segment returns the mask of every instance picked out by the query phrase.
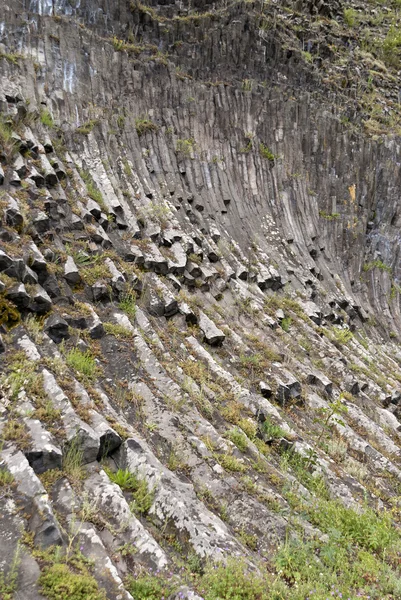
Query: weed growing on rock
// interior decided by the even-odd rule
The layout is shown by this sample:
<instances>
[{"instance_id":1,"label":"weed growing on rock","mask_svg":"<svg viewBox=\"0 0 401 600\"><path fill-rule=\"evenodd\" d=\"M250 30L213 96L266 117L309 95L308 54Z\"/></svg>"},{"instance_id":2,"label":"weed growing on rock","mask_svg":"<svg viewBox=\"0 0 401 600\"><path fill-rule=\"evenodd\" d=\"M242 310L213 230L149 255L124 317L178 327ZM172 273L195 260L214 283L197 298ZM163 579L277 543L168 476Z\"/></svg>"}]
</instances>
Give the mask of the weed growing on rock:
<instances>
[{"instance_id":1,"label":"weed growing on rock","mask_svg":"<svg viewBox=\"0 0 401 600\"><path fill-rule=\"evenodd\" d=\"M0 598L3 600L11 600L15 597L14 594L17 589L17 581L19 573L19 569L21 561L20 556L20 547L18 544L14 554L13 559L9 569L7 573L3 572L5 571L0 572Z\"/></svg>"},{"instance_id":2,"label":"weed growing on rock","mask_svg":"<svg viewBox=\"0 0 401 600\"><path fill-rule=\"evenodd\" d=\"M14 477L6 469L2 468L0 468L0 487L6 487L12 484L14 480ZM1 585L0 588L1 590Z\"/></svg>"},{"instance_id":3,"label":"weed growing on rock","mask_svg":"<svg viewBox=\"0 0 401 600\"><path fill-rule=\"evenodd\" d=\"M149 132L157 131L158 127L150 118L145 116L146 117L139 117L135 119L135 125L138 136L140 137L144 135Z\"/></svg>"},{"instance_id":4,"label":"weed growing on rock","mask_svg":"<svg viewBox=\"0 0 401 600\"><path fill-rule=\"evenodd\" d=\"M96 581L93 576L88 573L83 574L74 572L67 564L59 564L55 563L47 567L41 575L38 581L42 592L49 600L81 600L104 600L106 597L104 591L100 590Z\"/></svg>"},{"instance_id":5,"label":"weed growing on rock","mask_svg":"<svg viewBox=\"0 0 401 600\"><path fill-rule=\"evenodd\" d=\"M247 437L237 428L233 428L235 429L230 430L227 434L228 439L234 443L240 451L244 452L247 450L248 446L248 442Z\"/></svg>"},{"instance_id":6,"label":"weed growing on rock","mask_svg":"<svg viewBox=\"0 0 401 600\"><path fill-rule=\"evenodd\" d=\"M270 161L270 162L274 162L276 158L276 157L266 144L260 143L259 148L260 153L262 157Z\"/></svg>"},{"instance_id":7,"label":"weed growing on rock","mask_svg":"<svg viewBox=\"0 0 401 600\"><path fill-rule=\"evenodd\" d=\"M54 127L54 123L53 118L49 111L46 109L42 111L41 112L40 117L41 123L47 127L52 128Z\"/></svg>"},{"instance_id":8,"label":"weed growing on rock","mask_svg":"<svg viewBox=\"0 0 401 600\"><path fill-rule=\"evenodd\" d=\"M126 469L118 469L118 471L114 472L105 467L105 471L111 481L117 485L124 491L131 493L133 499L130 504L130 509L135 513L142 515L146 515L150 509L154 501L154 490L149 489L146 479L142 478L142 479L136 474L132 473Z\"/></svg>"},{"instance_id":9,"label":"weed growing on rock","mask_svg":"<svg viewBox=\"0 0 401 600\"><path fill-rule=\"evenodd\" d=\"M241 461L232 455L227 453L222 455L214 454L215 459L226 471L239 472L246 472L248 469L246 465Z\"/></svg>"},{"instance_id":10,"label":"weed growing on rock","mask_svg":"<svg viewBox=\"0 0 401 600\"><path fill-rule=\"evenodd\" d=\"M77 485L81 482L85 475L85 472L83 466L83 451L79 443L78 439L74 439L67 447L63 455L63 472L68 478L71 482Z\"/></svg>"},{"instance_id":11,"label":"weed growing on rock","mask_svg":"<svg viewBox=\"0 0 401 600\"><path fill-rule=\"evenodd\" d=\"M129 339L133 337L133 333L128 329L122 325L111 323L107 323L103 323L104 327L106 333L114 336L119 339Z\"/></svg>"},{"instance_id":12,"label":"weed growing on rock","mask_svg":"<svg viewBox=\"0 0 401 600\"><path fill-rule=\"evenodd\" d=\"M99 121L98 119L93 119L86 122L81 126L76 129L76 133L83 135L88 135L94 128L97 125Z\"/></svg>"},{"instance_id":13,"label":"weed growing on rock","mask_svg":"<svg viewBox=\"0 0 401 600\"><path fill-rule=\"evenodd\" d=\"M76 348L72 348L66 355L66 360L67 364L71 367L78 373L82 375L86 378L91 379L95 378L98 372L98 368L95 360L89 351L83 352Z\"/></svg>"},{"instance_id":14,"label":"weed growing on rock","mask_svg":"<svg viewBox=\"0 0 401 600\"><path fill-rule=\"evenodd\" d=\"M136 301L137 297L136 296L136 292L133 290L128 290L120 296L119 304L119 308L124 312L131 318L135 318L137 308Z\"/></svg>"},{"instance_id":15,"label":"weed growing on rock","mask_svg":"<svg viewBox=\"0 0 401 600\"><path fill-rule=\"evenodd\" d=\"M283 430L280 426L275 424L268 416L260 427L263 434L271 439L276 439L285 438L289 434Z\"/></svg>"}]
</instances>

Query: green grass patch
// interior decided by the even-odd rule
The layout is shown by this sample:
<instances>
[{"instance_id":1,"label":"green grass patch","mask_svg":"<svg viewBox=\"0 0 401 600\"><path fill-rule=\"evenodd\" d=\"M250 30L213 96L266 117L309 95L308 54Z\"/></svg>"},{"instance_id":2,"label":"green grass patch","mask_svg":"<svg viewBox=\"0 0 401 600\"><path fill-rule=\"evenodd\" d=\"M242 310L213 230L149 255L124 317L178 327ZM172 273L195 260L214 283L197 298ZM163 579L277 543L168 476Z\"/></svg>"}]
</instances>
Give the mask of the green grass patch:
<instances>
[{"instance_id":1,"label":"green grass patch","mask_svg":"<svg viewBox=\"0 0 401 600\"><path fill-rule=\"evenodd\" d=\"M267 145L260 143L259 147L259 151L262 157L272 162L277 158Z\"/></svg>"},{"instance_id":2,"label":"green grass patch","mask_svg":"<svg viewBox=\"0 0 401 600\"><path fill-rule=\"evenodd\" d=\"M72 348L66 355L66 361L68 365L75 371L81 375L88 379L93 379L98 375L99 369L93 356L89 351L83 352L76 348Z\"/></svg>"},{"instance_id":3,"label":"green grass patch","mask_svg":"<svg viewBox=\"0 0 401 600\"><path fill-rule=\"evenodd\" d=\"M119 308L130 317L133 318L135 317L137 308L136 301L136 294L134 290L128 290L120 296L119 304Z\"/></svg>"},{"instance_id":4,"label":"green grass patch","mask_svg":"<svg viewBox=\"0 0 401 600\"><path fill-rule=\"evenodd\" d=\"M227 432L227 438L234 443L237 448L242 452L246 451L248 447L248 440L245 434L241 432L238 428L235 428Z\"/></svg>"},{"instance_id":5,"label":"green grass patch","mask_svg":"<svg viewBox=\"0 0 401 600\"><path fill-rule=\"evenodd\" d=\"M54 121L52 116L49 111L46 109L41 111L40 118L42 124L47 127L52 128L54 127Z\"/></svg>"},{"instance_id":6,"label":"green grass patch","mask_svg":"<svg viewBox=\"0 0 401 600\"><path fill-rule=\"evenodd\" d=\"M379 259L363 264L363 270L364 272L368 272L374 269L378 269L387 272L391 274L392 272L392 268Z\"/></svg>"},{"instance_id":7,"label":"green grass patch","mask_svg":"<svg viewBox=\"0 0 401 600\"><path fill-rule=\"evenodd\" d=\"M106 596L104 591L99 589L97 582L90 573L85 573L73 572L67 564L54 564L45 568L38 581L42 593L50 600L105 600Z\"/></svg>"},{"instance_id":8,"label":"green grass patch","mask_svg":"<svg viewBox=\"0 0 401 600\"><path fill-rule=\"evenodd\" d=\"M86 122L81 126L76 129L75 132L82 135L88 135L94 128L99 122L99 120L97 119L93 119Z\"/></svg>"},{"instance_id":9,"label":"green grass patch","mask_svg":"<svg viewBox=\"0 0 401 600\"><path fill-rule=\"evenodd\" d=\"M135 119L135 125L138 136L140 137L146 134L146 133L153 132L158 130L158 126L148 117L139 117Z\"/></svg>"},{"instance_id":10,"label":"green grass patch","mask_svg":"<svg viewBox=\"0 0 401 600\"><path fill-rule=\"evenodd\" d=\"M133 333L128 329L122 325L107 322L103 323L106 333L112 335L118 339L129 339L133 337Z\"/></svg>"},{"instance_id":11,"label":"green grass patch","mask_svg":"<svg viewBox=\"0 0 401 600\"><path fill-rule=\"evenodd\" d=\"M119 486L124 491L132 493L132 500L130 503L130 508L135 514L146 515L149 511L154 501L154 491L149 489L146 479L140 477L136 474L130 472L126 469L119 469L118 471L114 472L107 468L104 469L111 481Z\"/></svg>"}]
</instances>

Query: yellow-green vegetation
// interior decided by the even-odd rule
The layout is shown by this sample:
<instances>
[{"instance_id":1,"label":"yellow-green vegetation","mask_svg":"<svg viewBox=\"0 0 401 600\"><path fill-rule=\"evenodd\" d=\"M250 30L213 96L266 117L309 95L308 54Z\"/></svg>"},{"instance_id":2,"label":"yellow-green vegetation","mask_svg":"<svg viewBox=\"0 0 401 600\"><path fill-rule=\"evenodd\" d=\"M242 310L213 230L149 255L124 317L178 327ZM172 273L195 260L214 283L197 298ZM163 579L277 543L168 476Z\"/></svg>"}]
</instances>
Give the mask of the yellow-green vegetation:
<instances>
[{"instance_id":1,"label":"yellow-green vegetation","mask_svg":"<svg viewBox=\"0 0 401 600\"><path fill-rule=\"evenodd\" d=\"M136 314L137 307L136 302L136 293L133 289L129 289L120 296L119 304L119 308L129 316L129 317L134 318Z\"/></svg>"},{"instance_id":2,"label":"yellow-green vegetation","mask_svg":"<svg viewBox=\"0 0 401 600\"><path fill-rule=\"evenodd\" d=\"M323 210L319 210L319 216L329 221L335 220L339 218L340 217L340 213L334 212L336 213L328 213Z\"/></svg>"},{"instance_id":3,"label":"yellow-green vegetation","mask_svg":"<svg viewBox=\"0 0 401 600\"><path fill-rule=\"evenodd\" d=\"M99 373L99 368L96 363L95 359L89 351L82 352L77 348L73 348L68 352L66 354L66 361L69 366L75 370L78 374L83 376L88 379L94 379Z\"/></svg>"},{"instance_id":4,"label":"yellow-green vegetation","mask_svg":"<svg viewBox=\"0 0 401 600\"><path fill-rule=\"evenodd\" d=\"M119 339L129 339L133 337L133 333L128 329L122 325L107 322L103 323L104 327L106 333L114 336Z\"/></svg>"},{"instance_id":5,"label":"yellow-green vegetation","mask_svg":"<svg viewBox=\"0 0 401 600\"><path fill-rule=\"evenodd\" d=\"M137 117L135 120L135 125L138 136L140 137L145 134L149 132L153 132L158 130L158 126L148 117L147 116L143 117Z\"/></svg>"},{"instance_id":6,"label":"yellow-green vegetation","mask_svg":"<svg viewBox=\"0 0 401 600\"><path fill-rule=\"evenodd\" d=\"M19 322L21 317L20 313L15 305L2 295L0 295L0 325L4 325L10 328L14 326Z\"/></svg>"},{"instance_id":7,"label":"yellow-green vegetation","mask_svg":"<svg viewBox=\"0 0 401 600\"><path fill-rule=\"evenodd\" d=\"M40 117L41 123L47 127L52 128L54 127L54 121L52 116L50 112L46 109L41 111Z\"/></svg>"},{"instance_id":8,"label":"yellow-green vegetation","mask_svg":"<svg viewBox=\"0 0 401 600\"><path fill-rule=\"evenodd\" d=\"M4 59L13 64L16 65L18 64L19 60L23 59L23 55L13 52L15 53L8 53L0 52L0 59Z\"/></svg>"},{"instance_id":9,"label":"yellow-green vegetation","mask_svg":"<svg viewBox=\"0 0 401 600\"><path fill-rule=\"evenodd\" d=\"M76 573L67 564L53 564L45 569L39 579L39 584L41 588L41 592L50 600L76 600L80 599L91 600L100 600L106 598L104 591L100 591L96 580L89 574Z\"/></svg>"},{"instance_id":10,"label":"yellow-green vegetation","mask_svg":"<svg viewBox=\"0 0 401 600\"><path fill-rule=\"evenodd\" d=\"M194 138L188 138L184 139L178 139L176 143L176 151L185 157L190 157L194 150L195 150L196 144Z\"/></svg>"},{"instance_id":11,"label":"yellow-green vegetation","mask_svg":"<svg viewBox=\"0 0 401 600\"><path fill-rule=\"evenodd\" d=\"M1 600L13 600L15 597L15 593L17 589L17 581L19 573L20 563L20 547L18 544L14 553L12 562L7 572L3 570L0 573L0 596Z\"/></svg>"},{"instance_id":12,"label":"yellow-green vegetation","mask_svg":"<svg viewBox=\"0 0 401 600\"><path fill-rule=\"evenodd\" d=\"M82 178L85 183L87 190L88 196L99 204L100 208L107 214L108 210L104 202L103 197L100 191L96 186L90 174L86 171L80 170L80 174Z\"/></svg>"},{"instance_id":13,"label":"yellow-green vegetation","mask_svg":"<svg viewBox=\"0 0 401 600\"><path fill-rule=\"evenodd\" d=\"M14 478L10 472L5 469L1 467L0 468L0 487L4 487L8 486L12 484L14 480Z\"/></svg>"},{"instance_id":14,"label":"yellow-green vegetation","mask_svg":"<svg viewBox=\"0 0 401 600\"><path fill-rule=\"evenodd\" d=\"M83 465L83 452L78 439L74 438L63 451L63 474L74 484L79 484L85 476L85 471Z\"/></svg>"},{"instance_id":15,"label":"yellow-green vegetation","mask_svg":"<svg viewBox=\"0 0 401 600\"><path fill-rule=\"evenodd\" d=\"M6 422L1 434L2 438L7 441L13 441L17 445L19 449L24 450L29 449L30 441L30 437L28 432L25 426L21 421L14 418L9 418Z\"/></svg>"},{"instance_id":16,"label":"yellow-green vegetation","mask_svg":"<svg viewBox=\"0 0 401 600\"><path fill-rule=\"evenodd\" d=\"M104 590L100 589L97 582L91 573L93 563L82 554L75 543L79 529L77 532L69 534L69 543L65 551L56 546L45 550L33 548L32 552L34 557L39 560L41 567L41 574L38 581L41 594L49 600L106 600L106 595Z\"/></svg>"},{"instance_id":17,"label":"yellow-green vegetation","mask_svg":"<svg viewBox=\"0 0 401 600\"><path fill-rule=\"evenodd\" d=\"M284 430L278 425L274 423L270 417L266 417L265 421L261 424L260 428L263 433L268 437L272 439L276 439L288 437L288 433Z\"/></svg>"},{"instance_id":18,"label":"yellow-green vegetation","mask_svg":"<svg viewBox=\"0 0 401 600\"><path fill-rule=\"evenodd\" d=\"M106 279L111 277L111 273L108 266L99 261L96 261L81 268L79 272L83 281L88 285L94 285L97 281Z\"/></svg>"},{"instance_id":19,"label":"yellow-green vegetation","mask_svg":"<svg viewBox=\"0 0 401 600\"><path fill-rule=\"evenodd\" d=\"M392 272L392 268L379 259L363 264L363 271L366 272L370 271L374 269L378 269L387 272L391 274Z\"/></svg>"},{"instance_id":20,"label":"yellow-green vegetation","mask_svg":"<svg viewBox=\"0 0 401 600\"><path fill-rule=\"evenodd\" d=\"M312 505L299 500L299 495L293 493L290 498L292 505L303 512L326 536L325 540L293 538L284 542L257 572L251 571L244 560L232 558L216 564L210 562L199 572L190 568L178 579L165 571L152 575L140 573L128 580L129 591L139 600L159 600L162 596L167 597L175 592L186 578L191 585L206 600L295 600L360 599L392 600L401 596L401 583L399 565L399 553L400 535L392 521L391 514L385 511L377 512L365 506L362 513L345 507L338 501L319 499ZM254 547L255 541L254 536L240 532L241 539Z\"/></svg>"},{"instance_id":21,"label":"yellow-green vegetation","mask_svg":"<svg viewBox=\"0 0 401 600\"><path fill-rule=\"evenodd\" d=\"M226 435L229 440L233 442L240 451L244 452L247 450L248 446L248 441L246 435L237 428L235 428L229 431L228 431Z\"/></svg>"},{"instance_id":22,"label":"yellow-green vegetation","mask_svg":"<svg viewBox=\"0 0 401 600\"><path fill-rule=\"evenodd\" d=\"M81 126L76 129L75 132L82 135L88 135L94 128L99 122L99 120L97 119L92 119L86 122Z\"/></svg>"},{"instance_id":23,"label":"yellow-green vegetation","mask_svg":"<svg viewBox=\"0 0 401 600\"><path fill-rule=\"evenodd\" d=\"M213 456L218 463L227 471L238 472L245 472L248 470L248 466L231 454L228 453L224 454L219 454L215 453Z\"/></svg>"},{"instance_id":24,"label":"yellow-green vegetation","mask_svg":"<svg viewBox=\"0 0 401 600\"><path fill-rule=\"evenodd\" d=\"M272 162L274 162L274 161L276 157L274 154L266 144L260 143L259 146L259 150L262 157Z\"/></svg>"},{"instance_id":25,"label":"yellow-green vegetation","mask_svg":"<svg viewBox=\"0 0 401 600\"><path fill-rule=\"evenodd\" d=\"M132 512L144 515L148 513L154 501L154 491L149 489L146 479L140 477L136 474L131 473L126 469L118 469L118 471L114 472L107 468L104 469L111 481L119 486L122 490L132 494L132 499L130 506Z\"/></svg>"}]
</instances>

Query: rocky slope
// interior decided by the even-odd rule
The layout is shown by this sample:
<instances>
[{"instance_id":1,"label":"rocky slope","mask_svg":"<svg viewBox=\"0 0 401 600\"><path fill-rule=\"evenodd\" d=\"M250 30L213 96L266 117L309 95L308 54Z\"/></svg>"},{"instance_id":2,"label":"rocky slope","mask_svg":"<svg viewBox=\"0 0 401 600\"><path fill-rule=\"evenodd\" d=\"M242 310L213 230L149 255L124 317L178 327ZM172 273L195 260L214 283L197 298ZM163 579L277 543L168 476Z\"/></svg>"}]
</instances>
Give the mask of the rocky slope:
<instances>
[{"instance_id":1,"label":"rocky slope","mask_svg":"<svg viewBox=\"0 0 401 600\"><path fill-rule=\"evenodd\" d=\"M401 598L399 579L399 528L401 399L399 205L400 161L396 42L391 57L385 51L398 17L398 3L363 3L275 2L156 2L81 0L0 0L0 348L1 352L0 409L0 598L49 599L273 598L342 597ZM365 46L362 24L371 32L370 49Z\"/></svg>"}]
</instances>

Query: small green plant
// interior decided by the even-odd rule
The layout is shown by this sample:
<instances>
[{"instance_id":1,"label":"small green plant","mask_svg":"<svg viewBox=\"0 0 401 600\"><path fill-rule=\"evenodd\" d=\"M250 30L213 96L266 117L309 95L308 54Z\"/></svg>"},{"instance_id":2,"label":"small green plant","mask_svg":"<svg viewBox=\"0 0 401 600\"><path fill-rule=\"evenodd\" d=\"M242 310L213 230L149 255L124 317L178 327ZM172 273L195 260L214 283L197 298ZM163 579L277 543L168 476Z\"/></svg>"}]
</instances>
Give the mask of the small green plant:
<instances>
[{"instance_id":1,"label":"small green plant","mask_svg":"<svg viewBox=\"0 0 401 600\"><path fill-rule=\"evenodd\" d=\"M8 419L2 431L2 438L7 441L14 441L21 450L25 450L29 448L31 440L30 436L23 422L19 420L15 419Z\"/></svg>"},{"instance_id":2,"label":"small green plant","mask_svg":"<svg viewBox=\"0 0 401 600\"><path fill-rule=\"evenodd\" d=\"M340 217L340 213L327 213L323 210L319 210L319 216L329 221L335 220L339 218Z\"/></svg>"},{"instance_id":3,"label":"small green plant","mask_svg":"<svg viewBox=\"0 0 401 600\"><path fill-rule=\"evenodd\" d=\"M4 118L0 116L0 145L8 160L17 152L18 148L17 142L13 139L12 134L12 128L8 122Z\"/></svg>"},{"instance_id":4,"label":"small green plant","mask_svg":"<svg viewBox=\"0 0 401 600\"><path fill-rule=\"evenodd\" d=\"M104 469L107 474L110 480L117 485L124 491L134 491L137 487L138 483L138 479L136 475L131 473L128 469L119 469L115 472L114 472L107 468Z\"/></svg>"},{"instance_id":5,"label":"small green plant","mask_svg":"<svg viewBox=\"0 0 401 600\"><path fill-rule=\"evenodd\" d=\"M106 467L105 470L111 481L118 485L123 490L132 493L133 500L130 504L131 511L145 516L149 511L154 501L154 490L149 490L149 489L146 479L142 478L142 479L136 474L131 473L126 469L120 469L114 473Z\"/></svg>"},{"instance_id":6,"label":"small green plant","mask_svg":"<svg viewBox=\"0 0 401 600\"><path fill-rule=\"evenodd\" d=\"M379 259L363 264L363 271L366 272L370 271L377 268L378 269L387 272L391 274L392 272L392 268Z\"/></svg>"},{"instance_id":7,"label":"small green plant","mask_svg":"<svg viewBox=\"0 0 401 600\"><path fill-rule=\"evenodd\" d=\"M246 465L241 461L232 455L227 453L222 455L216 454L213 455L215 459L226 471L239 472L246 472L248 469Z\"/></svg>"},{"instance_id":8,"label":"small green plant","mask_svg":"<svg viewBox=\"0 0 401 600\"><path fill-rule=\"evenodd\" d=\"M124 172L127 177L131 177L132 175L132 169L128 161L128 160L125 159L123 162L123 166Z\"/></svg>"},{"instance_id":9,"label":"small green plant","mask_svg":"<svg viewBox=\"0 0 401 600\"><path fill-rule=\"evenodd\" d=\"M13 483L14 479L14 478L11 473L5 469L0 467L0 487L5 487L9 486Z\"/></svg>"},{"instance_id":10,"label":"small green plant","mask_svg":"<svg viewBox=\"0 0 401 600\"><path fill-rule=\"evenodd\" d=\"M98 203L102 211L107 214L108 210L104 202L102 194L95 184L90 174L86 171L80 170L80 174L82 178L85 183L88 195L91 199Z\"/></svg>"},{"instance_id":11,"label":"small green plant","mask_svg":"<svg viewBox=\"0 0 401 600\"><path fill-rule=\"evenodd\" d=\"M83 451L78 438L74 438L66 447L63 453L63 471L64 473L72 483L79 484L85 476L85 471L83 465Z\"/></svg>"},{"instance_id":12,"label":"small green plant","mask_svg":"<svg viewBox=\"0 0 401 600\"><path fill-rule=\"evenodd\" d=\"M120 297L119 304L119 308L129 316L129 317L134 318L136 314L137 307L136 302L136 294L134 290L130 289L123 293Z\"/></svg>"},{"instance_id":13,"label":"small green plant","mask_svg":"<svg viewBox=\"0 0 401 600\"><path fill-rule=\"evenodd\" d=\"M130 576L128 579L128 589L132 596L137 600L158 600L170 598L177 586L170 577L170 580L166 574L160 573L154 575L146 574L139 574L134 577Z\"/></svg>"},{"instance_id":14,"label":"small green plant","mask_svg":"<svg viewBox=\"0 0 401 600\"><path fill-rule=\"evenodd\" d=\"M53 564L45 568L38 581L42 593L50 600L106 600L105 592L100 590L96 581L89 573L80 574L72 571L67 564Z\"/></svg>"},{"instance_id":15,"label":"small green plant","mask_svg":"<svg viewBox=\"0 0 401 600\"><path fill-rule=\"evenodd\" d=\"M17 590L17 582L21 560L20 557L20 548L19 544L18 544L14 553L12 562L9 569L7 573L3 570L0 574L0 598L3 600L13 600L15 591Z\"/></svg>"},{"instance_id":16,"label":"small green plant","mask_svg":"<svg viewBox=\"0 0 401 600\"><path fill-rule=\"evenodd\" d=\"M149 132L153 132L158 130L158 126L148 117L139 117L135 119L135 125L138 136L140 137L145 134Z\"/></svg>"},{"instance_id":17,"label":"small green plant","mask_svg":"<svg viewBox=\"0 0 401 600\"><path fill-rule=\"evenodd\" d=\"M0 52L0 59L4 59L11 63L15 65L18 65L19 60L23 59L23 55L16 53L8 53Z\"/></svg>"},{"instance_id":18,"label":"small green plant","mask_svg":"<svg viewBox=\"0 0 401 600\"><path fill-rule=\"evenodd\" d=\"M352 338L353 340L353 334L350 330L346 329L343 329L339 327L333 326L331 330L332 335L333 335L335 340L340 344L347 344Z\"/></svg>"},{"instance_id":19,"label":"small green plant","mask_svg":"<svg viewBox=\"0 0 401 600\"><path fill-rule=\"evenodd\" d=\"M289 435L281 427L277 425L267 416L265 420L260 427L261 430L264 435L271 439L277 439L284 438Z\"/></svg>"},{"instance_id":20,"label":"small green plant","mask_svg":"<svg viewBox=\"0 0 401 600\"><path fill-rule=\"evenodd\" d=\"M323 437L329 428L332 422L344 426L345 424L339 415L345 415L348 410L346 406L341 402L341 398L329 403L327 407L321 409L320 411L323 417L323 421L320 419L316 419L319 424L321 421L321 429L315 445L320 446ZM311 464L311 459L307 466L307 467Z\"/></svg>"},{"instance_id":21,"label":"small green plant","mask_svg":"<svg viewBox=\"0 0 401 600\"><path fill-rule=\"evenodd\" d=\"M242 82L242 90L245 91L252 91L253 85L253 80L251 79L244 79Z\"/></svg>"},{"instance_id":22,"label":"small green plant","mask_svg":"<svg viewBox=\"0 0 401 600\"><path fill-rule=\"evenodd\" d=\"M291 317L285 317L285 318L281 320L280 325L284 332L289 332L292 321Z\"/></svg>"},{"instance_id":23,"label":"small green plant","mask_svg":"<svg viewBox=\"0 0 401 600\"><path fill-rule=\"evenodd\" d=\"M106 265L100 263L96 263L85 266L80 270L80 274L82 279L86 284L90 286L95 284L98 280L104 280L111 277L111 273L109 269Z\"/></svg>"},{"instance_id":24,"label":"small green plant","mask_svg":"<svg viewBox=\"0 0 401 600\"><path fill-rule=\"evenodd\" d=\"M259 148L260 153L262 157L270 161L270 162L274 162L276 158L276 157L273 153L269 148L268 146L263 143L260 143Z\"/></svg>"},{"instance_id":25,"label":"small green plant","mask_svg":"<svg viewBox=\"0 0 401 600\"><path fill-rule=\"evenodd\" d=\"M226 563L210 564L206 567L205 572L200 581L200 589L205 590L203 594L205 600L267 600L274 597L269 594L271 583L267 575L256 573L250 573L245 561L229 558Z\"/></svg>"},{"instance_id":26,"label":"small green plant","mask_svg":"<svg viewBox=\"0 0 401 600\"><path fill-rule=\"evenodd\" d=\"M91 379L95 378L98 372L98 368L96 362L94 358L89 351L82 352L77 348L72 348L66 355L66 360L67 364L71 367L77 372L82 375L86 378Z\"/></svg>"},{"instance_id":27,"label":"small green plant","mask_svg":"<svg viewBox=\"0 0 401 600\"><path fill-rule=\"evenodd\" d=\"M89 134L99 122L99 120L97 119L91 119L76 129L75 132L82 135L89 135Z\"/></svg>"},{"instance_id":28,"label":"small green plant","mask_svg":"<svg viewBox=\"0 0 401 600\"><path fill-rule=\"evenodd\" d=\"M176 151L185 157L190 157L194 150L195 150L196 144L194 138L189 138L185 139L178 139L176 145Z\"/></svg>"},{"instance_id":29,"label":"small green plant","mask_svg":"<svg viewBox=\"0 0 401 600\"><path fill-rule=\"evenodd\" d=\"M129 339L133 337L133 332L128 329L122 325L118 324L110 323L103 323L104 327L106 333L114 336L119 339Z\"/></svg>"},{"instance_id":30,"label":"small green plant","mask_svg":"<svg viewBox=\"0 0 401 600\"><path fill-rule=\"evenodd\" d=\"M359 14L355 9L351 8L345 8L344 11L344 20L347 25L347 26L352 27L357 23L357 19Z\"/></svg>"},{"instance_id":31,"label":"small green plant","mask_svg":"<svg viewBox=\"0 0 401 600\"><path fill-rule=\"evenodd\" d=\"M246 435L245 435L237 428L233 428L235 429L230 430L227 434L228 439L234 443L240 451L244 452L247 450L248 446L248 441Z\"/></svg>"},{"instance_id":32,"label":"small green plant","mask_svg":"<svg viewBox=\"0 0 401 600\"><path fill-rule=\"evenodd\" d=\"M54 127L54 121L52 116L50 112L46 109L41 111L40 117L41 123L47 127L52 128Z\"/></svg>"}]
</instances>

